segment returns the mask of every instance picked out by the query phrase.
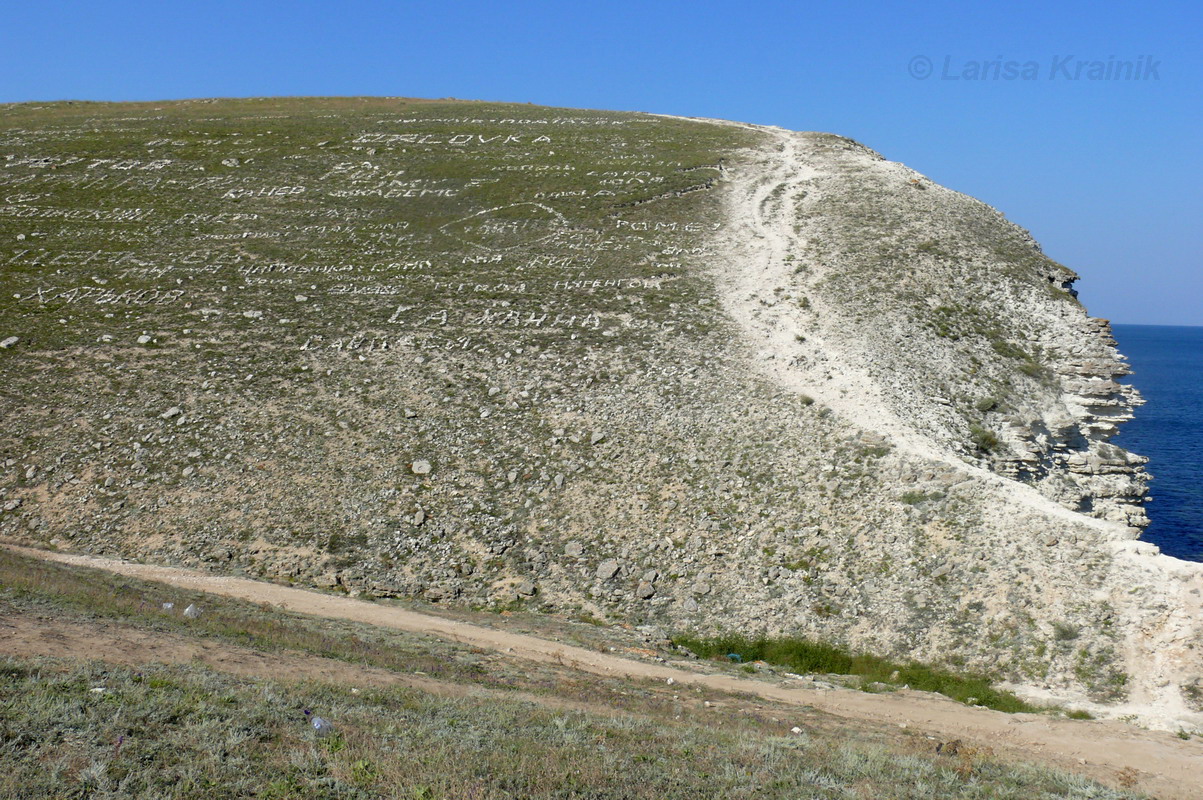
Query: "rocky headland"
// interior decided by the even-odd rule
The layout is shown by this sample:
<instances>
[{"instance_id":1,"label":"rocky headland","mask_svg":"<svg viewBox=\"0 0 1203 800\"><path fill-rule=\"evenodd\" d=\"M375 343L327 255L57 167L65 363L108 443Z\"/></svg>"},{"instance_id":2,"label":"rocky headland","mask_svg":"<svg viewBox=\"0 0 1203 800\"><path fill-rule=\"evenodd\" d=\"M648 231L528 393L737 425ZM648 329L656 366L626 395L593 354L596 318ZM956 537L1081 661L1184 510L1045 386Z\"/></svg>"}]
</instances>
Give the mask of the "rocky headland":
<instances>
[{"instance_id":1,"label":"rocky headland","mask_svg":"<svg viewBox=\"0 0 1203 800\"><path fill-rule=\"evenodd\" d=\"M988 671L1027 691L1170 727L1198 727L1203 719L1203 657L1198 648L1203 566L1168 558L1143 541L1146 460L1109 442L1139 402L1106 321L1090 318L1073 291L1079 275L1046 257L1028 234L993 209L839 136L661 116L448 101L341 99L0 106L0 368L5 426L0 438L0 536L18 542L192 566L366 595L403 596L488 608L512 604L669 630L732 630L818 637L875 652Z\"/></svg>"}]
</instances>

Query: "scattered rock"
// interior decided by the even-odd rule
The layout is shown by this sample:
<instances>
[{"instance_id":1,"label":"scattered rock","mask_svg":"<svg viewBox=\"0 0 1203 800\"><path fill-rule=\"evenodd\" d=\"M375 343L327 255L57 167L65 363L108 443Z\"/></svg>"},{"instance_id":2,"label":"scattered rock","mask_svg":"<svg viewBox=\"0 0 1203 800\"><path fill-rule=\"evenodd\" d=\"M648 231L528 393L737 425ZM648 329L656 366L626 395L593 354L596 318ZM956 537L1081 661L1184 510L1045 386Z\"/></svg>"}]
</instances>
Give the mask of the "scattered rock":
<instances>
[{"instance_id":1,"label":"scattered rock","mask_svg":"<svg viewBox=\"0 0 1203 800\"><path fill-rule=\"evenodd\" d=\"M6 349L10 348L19 342L19 337L15 336L11 336L0 341L0 349Z\"/></svg>"},{"instance_id":2,"label":"scattered rock","mask_svg":"<svg viewBox=\"0 0 1203 800\"><path fill-rule=\"evenodd\" d=\"M603 562L599 565L596 571L597 577L602 580L609 580L613 578L618 574L620 567L618 561L611 559Z\"/></svg>"},{"instance_id":3,"label":"scattered rock","mask_svg":"<svg viewBox=\"0 0 1203 800\"><path fill-rule=\"evenodd\" d=\"M417 475L429 475L432 471L432 466L430 461L426 460L417 460L411 466L411 471Z\"/></svg>"},{"instance_id":4,"label":"scattered rock","mask_svg":"<svg viewBox=\"0 0 1203 800\"><path fill-rule=\"evenodd\" d=\"M581 557L584 552L584 548L582 544L578 542L569 542L565 547L565 554L570 557L577 558Z\"/></svg>"},{"instance_id":5,"label":"scattered rock","mask_svg":"<svg viewBox=\"0 0 1203 800\"><path fill-rule=\"evenodd\" d=\"M161 414L160 419L169 420L178 416L182 413L182 409L176 405Z\"/></svg>"},{"instance_id":6,"label":"scattered rock","mask_svg":"<svg viewBox=\"0 0 1203 800\"><path fill-rule=\"evenodd\" d=\"M635 593L637 598L646 600L654 596L656 591L654 585L650 582L645 580L640 583L637 588Z\"/></svg>"},{"instance_id":7,"label":"scattered rock","mask_svg":"<svg viewBox=\"0 0 1203 800\"><path fill-rule=\"evenodd\" d=\"M602 442L606 438L606 434L601 432L595 431L590 435L589 442L590 445L596 445Z\"/></svg>"},{"instance_id":8,"label":"scattered rock","mask_svg":"<svg viewBox=\"0 0 1203 800\"><path fill-rule=\"evenodd\" d=\"M519 595L526 596L532 596L536 594L537 588L533 582L529 581L524 581L517 586L516 590Z\"/></svg>"}]
</instances>

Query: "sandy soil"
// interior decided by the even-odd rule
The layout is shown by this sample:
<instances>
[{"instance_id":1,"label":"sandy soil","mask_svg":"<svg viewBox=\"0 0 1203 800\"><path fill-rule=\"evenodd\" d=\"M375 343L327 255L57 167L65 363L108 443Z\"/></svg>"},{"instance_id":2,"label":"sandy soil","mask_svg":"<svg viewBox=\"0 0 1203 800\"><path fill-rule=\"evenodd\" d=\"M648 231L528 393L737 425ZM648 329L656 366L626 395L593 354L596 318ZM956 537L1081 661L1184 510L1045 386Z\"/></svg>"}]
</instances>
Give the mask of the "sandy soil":
<instances>
[{"instance_id":1,"label":"sandy soil","mask_svg":"<svg viewBox=\"0 0 1203 800\"><path fill-rule=\"evenodd\" d=\"M1144 730L1118 722L1063 720L1038 715L1010 714L968 707L931 694L906 691L888 694L867 694L855 691L806 688L799 681L776 684L729 674L699 672L671 665L643 662L517 633L501 631L403 609L246 579L205 574L190 570L9 546L16 553L62 563L97 568L133 577L279 607L321 617L343 619L444 638L538 662L551 663L598 675L674 681L674 685L745 694L776 703L808 708L850 720L893 725L944 740L960 740L1084 774L1112 785L1126 785L1168 800L1195 800L1203 796L1203 742L1182 740L1169 733ZM264 669L264 674L281 675L279 662L248 651L231 657L232 649L179 641L167 648L181 647L179 656L213 658L212 667L234 671ZM329 680L330 670L397 682L417 679L388 672L306 656L289 656L295 676ZM0 652L44 652L21 642L53 640L53 636L7 636L0 639ZM162 660L158 642L144 640L140 646L147 660ZM155 639L159 634L137 634ZM73 653L99 650L91 647ZM111 653L121 648L104 648Z\"/></svg>"}]
</instances>

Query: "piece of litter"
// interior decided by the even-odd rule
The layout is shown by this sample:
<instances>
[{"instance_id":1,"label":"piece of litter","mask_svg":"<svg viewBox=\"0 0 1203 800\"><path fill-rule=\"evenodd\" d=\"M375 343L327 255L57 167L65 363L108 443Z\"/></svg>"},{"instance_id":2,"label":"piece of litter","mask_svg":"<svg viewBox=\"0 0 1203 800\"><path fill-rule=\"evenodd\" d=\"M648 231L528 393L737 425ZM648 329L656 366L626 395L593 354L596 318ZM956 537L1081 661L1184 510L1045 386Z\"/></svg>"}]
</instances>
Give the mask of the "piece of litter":
<instances>
[{"instance_id":1,"label":"piece of litter","mask_svg":"<svg viewBox=\"0 0 1203 800\"><path fill-rule=\"evenodd\" d=\"M803 729L797 726L791 728L791 733L796 734L801 734L803 733Z\"/></svg>"},{"instance_id":2,"label":"piece of litter","mask_svg":"<svg viewBox=\"0 0 1203 800\"><path fill-rule=\"evenodd\" d=\"M201 614L201 609L194 604L190 604L185 609L183 613L185 617L192 619L198 618Z\"/></svg>"},{"instance_id":3,"label":"piece of litter","mask_svg":"<svg viewBox=\"0 0 1203 800\"><path fill-rule=\"evenodd\" d=\"M161 604L163 610L171 610L175 607L173 602L165 602Z\"/></svg>"},{"instance_id":4,"label":"piece of litter","mask_svg":"<svg viewBox=\"0 0 1203 800\"><path fill-rule=\"evenodd\" d=\"M315 715L308 709L303 712L316 732L320 736L326 735L333 732L334 727L330 722L319 716Z\"/></svg>"}]
</instances>

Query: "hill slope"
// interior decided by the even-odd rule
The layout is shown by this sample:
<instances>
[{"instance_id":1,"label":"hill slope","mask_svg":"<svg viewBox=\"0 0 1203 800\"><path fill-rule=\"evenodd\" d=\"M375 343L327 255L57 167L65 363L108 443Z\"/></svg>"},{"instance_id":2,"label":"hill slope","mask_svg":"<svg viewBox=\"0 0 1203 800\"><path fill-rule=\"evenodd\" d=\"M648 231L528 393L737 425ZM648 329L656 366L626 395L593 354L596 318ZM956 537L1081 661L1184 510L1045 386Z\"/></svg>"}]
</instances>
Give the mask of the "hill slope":
<instances>
[{"instance_id":1,"label":"hill slope","mask_svg":"<svg viewBox=\"0 0 1203 800\"><path fill-rule=\"evenodd\" d=\"M1180 721L1199 711L1201 659L1194 647L1203 574L1135 540L1144 521L1142 460L1106 443L1137 397L1111 380L1126 370L1102 321L1090 319L1072 294L1073 272L1045 258L1027 235L990 209L839 137L669 117L478 103L348 99L0 106L0 283L4 380L0 536L366 592L486 606L514 602L681 628L817 635L886 653L988 669L1027 685L1093 696Z\"/></svg>"}]
</instances>

